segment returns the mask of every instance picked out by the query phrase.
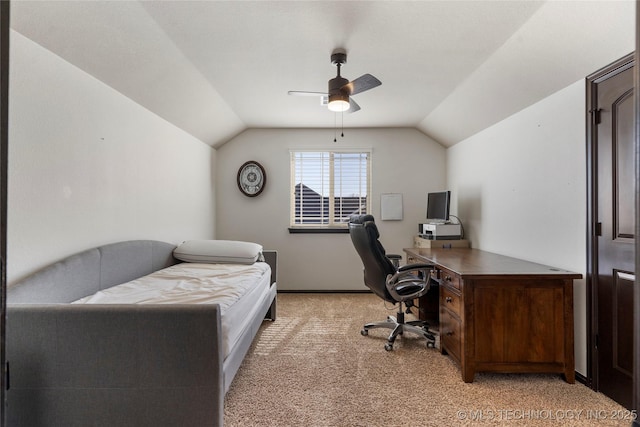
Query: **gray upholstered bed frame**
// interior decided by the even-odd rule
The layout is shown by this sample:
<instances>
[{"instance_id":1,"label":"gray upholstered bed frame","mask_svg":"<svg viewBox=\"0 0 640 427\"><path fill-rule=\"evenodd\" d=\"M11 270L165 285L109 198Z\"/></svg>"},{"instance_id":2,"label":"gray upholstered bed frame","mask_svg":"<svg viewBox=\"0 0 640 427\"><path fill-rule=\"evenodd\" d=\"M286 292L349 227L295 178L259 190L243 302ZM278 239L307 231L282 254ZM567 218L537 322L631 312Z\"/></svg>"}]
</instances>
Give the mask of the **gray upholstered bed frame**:
<instances>
[{"instance_id":1,"label":"gray upholstered bed frame","mask_svg":"<svg viewBox=\"0 0 640 427\"><path fill-rule=\"evenodd\" d=\"M6 349L10 375L7 396L7 421L9 426L218 426L223 424L224 397L264 318L275 320L277 253L265 250L264 255L272 270L271 291L250 325L225 360L222 350L219 305L170 304L164 305L74 305L70 302L109 287L135 279L178 262L171 254L176 245L155 241L127 241L90 249L53 264L8 289Z\"/></svg>"}]
</instances>

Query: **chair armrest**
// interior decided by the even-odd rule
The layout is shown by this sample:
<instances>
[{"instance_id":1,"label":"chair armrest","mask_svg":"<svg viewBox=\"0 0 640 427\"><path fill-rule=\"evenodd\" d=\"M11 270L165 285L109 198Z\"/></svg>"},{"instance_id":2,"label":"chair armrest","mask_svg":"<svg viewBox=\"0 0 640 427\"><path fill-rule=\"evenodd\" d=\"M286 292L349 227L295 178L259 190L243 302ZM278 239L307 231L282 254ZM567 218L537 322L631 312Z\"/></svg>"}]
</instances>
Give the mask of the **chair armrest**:
<instances>
[{"instance_id":1,"label":"chair armrest","mask_svg":"<svg viewBox=\"0 0 640 427\"><path fill-rule=\"evenodd\" d=\"M399 272L403 272L407 271L416 270L433 269L434 265L433 264L421 263L416 263L412 264L409 264L399 267L397 271Z\"/></svg>"},{"instance_id":2,"label":"chair armrest","mask_svg":"<svg viewBox=\"0 0 640 427\"><path fill-rule=\"evenodd\" d=\"M399 268L395 274L387 276L386 283L387 289L393 298L398 301L404 301L420 297L426 293L430 288L430 280L431 276L430 271L435 266L425 263L417 263L403 266ZM406 295L401 295L396 291L399 287L406 285L412 285L416 286L416 290L412 294Z\"/></svg>"}]
</instances>

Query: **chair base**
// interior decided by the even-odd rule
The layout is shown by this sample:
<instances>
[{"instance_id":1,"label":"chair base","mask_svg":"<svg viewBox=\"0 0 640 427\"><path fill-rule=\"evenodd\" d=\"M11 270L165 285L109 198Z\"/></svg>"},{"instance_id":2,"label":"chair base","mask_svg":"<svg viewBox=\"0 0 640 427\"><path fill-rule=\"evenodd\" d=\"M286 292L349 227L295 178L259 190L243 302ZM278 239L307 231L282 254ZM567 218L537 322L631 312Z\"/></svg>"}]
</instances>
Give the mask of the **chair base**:
<instances>
[{"instance_id":1,"label":"chair base","mask_svg":"<svg viewBox=\"0 0 640 427\"><path fill-rule=\"evenodd\" d=\"M362 336L367 336L370 329L374 329L383 328L392 330L385 345L385 350L389 351L393 350L393 345L398 335L408 332L423 336L426 340L426 344L428 348L435 348L435 337L429 330L427 322L421 320L404 322L404 313L400 311L397 318L393 316L388 316L387 320L382 322L374 322L365 324L361 332Z\"/></svg>"}]
</instances>

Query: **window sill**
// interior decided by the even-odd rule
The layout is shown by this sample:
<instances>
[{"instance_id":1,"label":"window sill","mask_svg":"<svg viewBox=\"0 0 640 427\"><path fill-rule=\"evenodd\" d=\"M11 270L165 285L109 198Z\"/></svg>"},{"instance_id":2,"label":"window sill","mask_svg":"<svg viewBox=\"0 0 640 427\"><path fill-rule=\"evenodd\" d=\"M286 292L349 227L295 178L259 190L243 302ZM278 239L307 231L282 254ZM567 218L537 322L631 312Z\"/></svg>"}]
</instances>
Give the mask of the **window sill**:
<instances>
[{"instance_id":1,"label":"window sill","mask_svg":"<svg viewBox=\"0 0 640 427\"><path fill-rule=\"evenodd\" d=\"M301 227L297 228L296 226L288 228L290 234L348 234L350 229L341 227L339 228L329 228L327 227L323 228Z\"/></svg>"}]
</instances>

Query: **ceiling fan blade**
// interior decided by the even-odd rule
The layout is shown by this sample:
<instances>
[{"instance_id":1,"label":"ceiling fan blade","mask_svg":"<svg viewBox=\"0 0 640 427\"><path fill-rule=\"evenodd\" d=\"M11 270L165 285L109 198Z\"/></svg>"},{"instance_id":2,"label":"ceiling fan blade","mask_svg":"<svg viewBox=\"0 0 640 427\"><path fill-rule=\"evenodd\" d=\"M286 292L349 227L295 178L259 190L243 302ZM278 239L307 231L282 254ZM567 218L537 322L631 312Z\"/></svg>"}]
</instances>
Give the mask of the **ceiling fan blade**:
<instances>
[{"instance_id":1,"label":"ceiling fan blade","mask_svg":"<svg viewBox=\"0 0 640 427\"><path fill-rule=\"evenodd\" d=\"M349 99L350 107L348 111L349 113L353 113L356 112L361 109L359 105L355 102L353 98L350 97Z\"/></svg>"},{"instance_id":2,"label":"ceiling fan blade","mask_svg":"<svg viewBox=\"0 0 640 427\"><path fill-rule=\"evenodd\" d=\"M326 96L329 95L325 92L319 92L299 91L288 91L289 96L290 95L297 96Z\"/></svg>"},{"instance_id":3,"label":"ceiling fan blade","mask_svg":"<svg viewBox=\"0 0 640 427\"><path fill-rule=\"evenodd\" d=\"M377 78L370 74L365 74L350 82L343 86L342 89L346 89L349 91L349 95L355 95L362 92L376 87L381 85L381 81L377 79Z\"/></svg>"}]
</instances>

